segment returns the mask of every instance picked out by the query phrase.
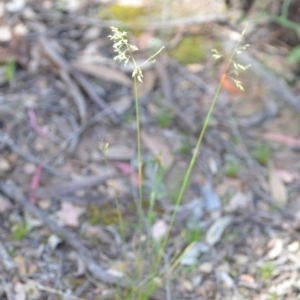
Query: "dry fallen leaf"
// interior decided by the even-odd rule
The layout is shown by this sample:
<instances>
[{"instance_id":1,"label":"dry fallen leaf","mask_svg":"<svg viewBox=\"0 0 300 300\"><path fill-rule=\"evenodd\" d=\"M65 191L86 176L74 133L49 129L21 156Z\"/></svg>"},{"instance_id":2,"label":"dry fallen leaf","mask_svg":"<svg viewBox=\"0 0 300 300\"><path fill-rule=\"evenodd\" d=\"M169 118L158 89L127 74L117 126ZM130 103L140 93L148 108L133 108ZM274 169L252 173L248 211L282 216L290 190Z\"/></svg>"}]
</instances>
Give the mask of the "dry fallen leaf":
<instances>
[{"instance_id":1,"label":"dry fallen leaf","mask_svg":"<svg viewBox=\"0 0 300 300\"><path fill-rule=\"evenodd\" d=\"M281 180L285 183L290 183L298 179L298 178L297 174L294 173L284 169L276 169L277 174Z\"/></svg>"},{"instance_id":2,"label":"dry fallen leaf","mask_svg":"<svg viewBox=\"0 0 300 300\"><path fill-rule=\"evenodd\" d=\"M27 275L26 262L25 258L20 256L16 256L14 259L15 264L16 263L18 268L18 272L19 276L25 276Z\"/></svg>"},{"instance_id":3,"label":"dry fallen leaf","mask_svg":"<svg viewBox=\"0 0 300 300\"><path fill-rule=\"evenodd\" d=\"M14 299L17 300L26 300L26 293L24 287L24 285L22 283L18 282L16 284L15 282L14 289Z\"/></svg>"},{"instance_id":4,"label":"dry fallen leaf","mask_svg":"<svg viewBox=\"0 0 300 300\"><path fill-rule=\"evenodd\" d=\"M212 246L219 242L221 238L223 233L227 227L228 227L232 220L233 219L229 216L225 216L220 219L216 220L211 226L207 232L206 237L206 241L208 245Z\"/></svg>"},{"instance_id":5,"label":"dry fallen leaf","mask_svg":"<svg viewBox=\"0 0 300 300\"><path fill-rule=\"evenodd\" d=\"M278 175L275 169L272 168L270 171L269 179L269 183L272 197L276 204L280 205L278 206L283 206L286 204L287 200L288 197L286 188L283 182Z\"/></svg>"},{"instance_id":6,"label":"dry fallen leaf","mask_svg":"<svg viewBox=\"0 0 300 300\"><path fill-rule=\"evenodd\" d=\"M131 86L131 82L132 82L130 78L120 71L106 66L97 65L80 61L74 61L73 63L72 61L72 66L79 71L84 73L110 82L114 82L125 86Z\"/></svg>"},{"instance_id":7,"label":"dry fallen leaf","mask_svg":"<svg viewBox=\"0 0 300 300\"><path fill-rule=\"evenodd\" d=\"M220 70L220 81L223 77L222 84L222 88L228 92L232 94L237 94L241 92L234 84L232 80L226 75L224 75L226 69L226 65L225 62L222 66Z\"/></svg>"},{"instance_id":8,"label":"dry fallen leaf","mask_svg":"<svg viewBox=\"0 0 300 300\"><path fill-rule=\"evenodd\" d=\"M158 220L152 227L151 229L151 233L154 240L158 241L166 234L167 230L167 225L165 221L163 220Z\"/></svg>"},{"instance_id":9,"label":"dry fallen leaf","mask_svg":"<svg viewBox=\"0 0 300 300\"><path fill-rule=\"evenodd\" d=\"M272 260L276 258L279 257L284 249L284 243L282 239L276 239L274 245L268 253L268 257L271 261Z\"/></svg>"},{"instance_id":10,"label":"dry fallen leaf","mask_svg":"<svg viewBox=\"0 0 300 300\"><path fill-rule=\"evenodd\" d=\"M61 211L59 212L60 218L60 219L64 225L70 226L73 227L78 227L79 225L79 216L83 213L83 209L80 208L73 205L72 203L63 201L61 205Z\"/></svg>"},{"instance_id":11,"label":"dry fallen leaf","mask_svg":"<svg viewBox=\"0 0 300 300\"><path fill-rule=\"evenodd\" d=\"M254 284L255 282L255 278L252 276L248 274L241 274L239 278L241 281L246 282L250 284Z\"/></svg>"}]
</instances>

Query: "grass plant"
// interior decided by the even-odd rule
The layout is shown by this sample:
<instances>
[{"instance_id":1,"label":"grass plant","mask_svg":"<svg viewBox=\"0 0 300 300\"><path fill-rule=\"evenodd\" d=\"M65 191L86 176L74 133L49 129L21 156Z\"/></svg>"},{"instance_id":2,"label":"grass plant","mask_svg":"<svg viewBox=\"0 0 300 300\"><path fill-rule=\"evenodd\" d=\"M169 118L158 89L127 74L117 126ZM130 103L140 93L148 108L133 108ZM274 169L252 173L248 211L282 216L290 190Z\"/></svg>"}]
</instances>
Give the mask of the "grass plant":
<instances>
[{"instance_id":1,"label":"grass plant","mask_svg":"<svg viewBox=\"0 0 300 300\"><path fill-rule=\"evenodd\" d=\"M147 62L154 62L154 58L161 52L163 48L160 49L140 65L137 64L133 54L138 50L136 46L129 44L127 34L115 27L111 27L112 33L109 37L114 43L113 47L117 55L114 59L125 64L131 63L133 69L132 73L135 103L136 131L137 156L138 164L138 194L137 208L140 225L139 228L139 237L137 240L135 248L136 258L136 268L134 282L133 286L127 292L126 296L121 296L116 299L141 300L147 300L153 292L167 280L171 278L180 264L181 257L194 246L195 239L199 237L192 231L188 236L189 243L185 250L172 257L170 262L166 263L164 267L161 267L164 257L164 251L168 243L177 212L189 183L190 176L196 161L204 135L212 115L213 110L222 87L223 82L226 77L231 77L237 88L243 91L244 89L241 82L227 71L232 65L234 75L238 76L240 71L246 70L249 66L243 66L235 61L234 57L246 49L248 45L241 46L238 41L227 63L224 74L222 76L210 106L202 127L188 167L175 199L174 208L166 233L162 239L158 241L153 239L149 233L149 229L153 225L155 217L154 210L155 202L157 194L157 187L153 185L150 195L150 203L148 212L144 213L142 205L143 199L142 189L143 185L143 179L142 172L143 162L141 152L141 134L139 108L139 101L137 89L137 82L143 80L142 65ZM156 160L154 167L154 174L160 174L160 161ZM216 49L212 49L215 60L223 57ZM147 251L147 247L151 254L147 258L143 257L143 253ZM146 231L146 242L142 242L142 237L145 237ZM244 29L242 36L246 33ZM147 264L146 268L142 264ZM159 181L153 181L154 183Z\"/></svg>"}]
</instances>

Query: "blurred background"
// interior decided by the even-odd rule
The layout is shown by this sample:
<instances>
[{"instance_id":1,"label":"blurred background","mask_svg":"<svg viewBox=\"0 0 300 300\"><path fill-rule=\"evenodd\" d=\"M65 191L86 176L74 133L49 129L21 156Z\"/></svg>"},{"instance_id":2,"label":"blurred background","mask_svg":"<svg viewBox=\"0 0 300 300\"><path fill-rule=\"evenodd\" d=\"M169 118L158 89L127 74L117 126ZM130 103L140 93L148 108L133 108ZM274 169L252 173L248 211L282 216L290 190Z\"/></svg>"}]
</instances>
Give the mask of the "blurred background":
<instances>
[{"instance_id":1,"label":"blurred background","mask_svg":"<svg viewBox=\"0 0 300 300\"><path fill-rule=\"evenodd\" d=\"M130 44L140 49L134 53L136 61L140 65L163 46L155 61L142 64L143 82L138 84L143 164L143 208L146 212L155 198L154 210L147 234L156 241L165 235L180 188L198 137L215 94L220 86L218 97L171 234L171 241L166 250L166 261L189 245L195 245L180 261L181 269L172 281L151 299L298 299L300 288L299 268L300 262L299 228L300 222L300 0L294 0L72 0L44 1L40 0L2 0L0 4L0 247L0 299L64 299L68 295L83 299L114 299L115 289L101 277L89 273L90 259L102 265L109 275L120 276L131 275L138 228L135 202L137 186L136 119L131 64L125 65L114 60L113 42L109 38L112 25L126 32ZM90 255L84 255L79 244L89 250ZM123 217L123 230L119 226L120 211ZM68 231L60 231L55 224ZM65 294L53 296L58 291Z\"/></svg>"}]
</instances>

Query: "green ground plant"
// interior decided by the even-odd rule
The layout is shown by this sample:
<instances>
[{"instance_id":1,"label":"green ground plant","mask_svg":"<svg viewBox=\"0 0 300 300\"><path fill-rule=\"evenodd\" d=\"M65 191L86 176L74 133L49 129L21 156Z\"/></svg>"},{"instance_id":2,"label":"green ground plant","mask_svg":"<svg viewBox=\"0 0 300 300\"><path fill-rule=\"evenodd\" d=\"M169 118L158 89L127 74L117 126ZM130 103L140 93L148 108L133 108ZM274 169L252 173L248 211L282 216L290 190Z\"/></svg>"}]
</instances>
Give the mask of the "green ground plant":
<instances>
[{"instance_id":1,"label":"green ground plant","mask_svg":"<svg viewBox=\"0 0 300 300\"><path fill-rule=\"evenodd\" d=\"M161 128L165 128L168 127L171 122L173 118L173 114L170 108L169 108L165 106L161 106L158 112L156 117L159 125Z\"/></svg>"},{"instance_id":2,"label":"green ground plant","mask_svg":"<svg viewBox=\"0 0 300 300\"><path fill-rule=\"evenodd\" d=\"M13 58L9 58L5 61L4 68L4 77L7 82L11 82L15 77L15 74L16 64Z\"/></svg>"},{"instance_id":3,"label":"green ground plant","mask_svg":"<svg viewBox=\"0 0 300 300\"><path fill-rule=\"evenodd\" d=\"M261 268L260 271L259 275L262 280L266 280L270 279L273 273L274 269L271 264L271 263L267 261L267 262L264 263Z\"/></svg>"},{"instance_id":4,"label":"green ground plant","mask_svg":"<svg viewBox=\"0 0 300 300\"><path fill-rule=\"evenodd\" d=\"M231 156L227 156L226 158L225 156L225 165L224 167L225 175L229 177L233 177L237 176L238 171L240 168L240 162L235 158Z\"/></svg>"},{"instance_id":5,"label":"green ground plant","mask_svg":"<svg viewBox=\"0 0 300 300\"><path fill-rule=\"evenodd\" d=\"M26 235L27 233L27 227L25 223L21 222L22 223L18 223L15 228L14 228L12 232L11 239L13 241L19 241L23 239Z\"/></svg>"},{"instance_id":6,"label":"green ground plant","mask_svg":"<svg viewBox=\"0 0 300 300\"><path fill-rule=\"evenodd\" d=\"M265 166L267 166L269 161L271 157L271 149L269 145L265 144L257 144L252 153L253 158L255 159L261 164Z\"/></svg>"},{"instance_id":7,"label":"green ground plant","mask_svg":"<svg viewBox=\"0 0 300 300\"><path fill-rule=\"evenodd\" d=\"M132 276L133 285L126 291L126 295L121 295L116 299L129 300L147 300L153 292L167 280L173 278L178 270L182 256L193 247L196 240L200 239L202 234L200 231L196 232L192 230L186 233L189 244L183 251L178 251L178 253L172 257L170 262L165 267L161 267L161 263L164 256L164 249L166 248L179 206L183 198L186 189L189 183L191 173L195 164L205 132L209 124L210 119L224 80L226 76L230 76L229 69L232 65L234 75L238 76L240 71L244 71L250 66L244 66L238 63L234 59L235 55L246 49L249 45L240 46L240 42L237 43L235 48L227 62L225 72L222 76L213 98L206 117L201 127L200 133L189 164L186 172L174 198L174 209L170 219L166 233L160 241L155 240L148 234L146 238L146 242L142 242L142 236L145 237L145 232L148 233L155 220L154 208L157 195L157 184L162 178L160 175L160 159L157 159L156 165L154 165L154 174L159 180L153 181L154 187L152 187L150 194L150 202L148 212L145 213L143 207L143 177L142 172L143 162L141 152L141 135L139 109L139 102L137 88L137 81L143 81L142 65L147 62L154 62L154 58L161 52L163 48L160 49L143 63L137 66L133 53L138 50L136 46L129 44L127 34L115 27L111 27L112 33L109 37L114 42L113 47L117 55L114 59L125 64L131 63L133 69L132 74L134 90L135 106L136 128L137 159L138 163L138 195L137 208L139 223L139 237L135 245L134 250L136 254L136 263L134 275ZM212 49L215 60L224 57L216 49ZM232 78L238 88L243 91L244 89L240 81L235 77ZM143 253L151 253L145 260ZM244 29L242 36L246 33ZM146 271L143 265L146 264Z\"/></svg>"}]
</instances>

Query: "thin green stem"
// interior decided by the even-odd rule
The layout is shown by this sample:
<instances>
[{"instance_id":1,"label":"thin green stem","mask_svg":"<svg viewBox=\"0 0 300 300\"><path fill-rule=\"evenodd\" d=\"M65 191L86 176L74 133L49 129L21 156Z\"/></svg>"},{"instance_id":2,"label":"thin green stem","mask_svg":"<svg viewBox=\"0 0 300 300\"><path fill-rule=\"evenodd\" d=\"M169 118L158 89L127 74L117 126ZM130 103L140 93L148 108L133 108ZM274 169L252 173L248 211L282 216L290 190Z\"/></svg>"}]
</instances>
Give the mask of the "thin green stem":
<instances>
[{"instance_id":1,"label":"thin green stem","mask_svg":"<svg viewBox=\"0 0 300 300\"><path fill-rule=\"evenodd\" d=\"M141 149L140 128L139 107L138 95L137 86L137 79L135 75L134 77L134 93L135 101L136 119L137 141L137 145L138 167L138 210L139 220L140 224L143 224L142 201L142 164ZM139 230L141 230L138 243L139 252L138 259L138 265L137 267L138 269L139 283L142 279L142 263L141 265L142 257L142 252L141 237L142 229ZM133 62L135 66L135 62L133 58Z\"/></svg>"},{"instance_id":2,"label":"thin green stem","mask_svg":"<svg viewBox=\"0 0 300 300\"><path fill-rule=\"evenodd\" d=\"M164 48L164 46L154 54L151 56L145 61L138 66L140 67L144 64L150 61L161 52Z\"/></svg>"},{"instance_id":3,"label":"thin green stem","mask_svg":"<svg viewBox=\"0 0 300 300\"><path fill-rule=\"evenodd\" d=\"M139 112L139 103L138 98L137 83L137 79L135 75L134 78L134 94L135 100L136 120L137 140L137 148L138 168L138 191L139 205L138 210L139 208L139 212L141 212L142 206L141 208L142 196L142 166L141 147L140 121Z\"/></svg>"},{"instance_id":4,"label":"thin green stem","mask_svg":"<svg viewBox=\"0 0 300 300\"><path fill-rule=\"evenodd\" d=\"M207 114L201 131L193 154L187 170L182 184L175 204L175 208L172 214L169 226L166 234L162 242L162 249L165 248L169 238L170 233L174 223L178 210L178 208L182 200L185 191L188 185L191 173L196 161L196 159L199 153L200 146L202 142L205 133L215 105L221 89L224 80L228 69L232 61L237 49L240 42L237 43L228 61L223 75L222 76L211 104L209 110ZM162 255L161 253L158 257L157 263L154 268L157 268L160 261L161 261Z\"/></svg>"}]
</instances>

